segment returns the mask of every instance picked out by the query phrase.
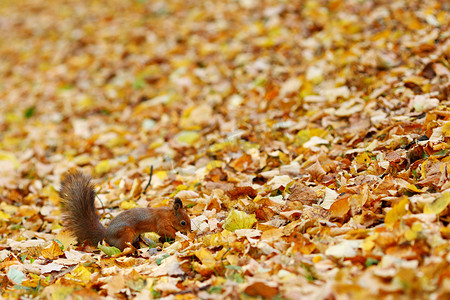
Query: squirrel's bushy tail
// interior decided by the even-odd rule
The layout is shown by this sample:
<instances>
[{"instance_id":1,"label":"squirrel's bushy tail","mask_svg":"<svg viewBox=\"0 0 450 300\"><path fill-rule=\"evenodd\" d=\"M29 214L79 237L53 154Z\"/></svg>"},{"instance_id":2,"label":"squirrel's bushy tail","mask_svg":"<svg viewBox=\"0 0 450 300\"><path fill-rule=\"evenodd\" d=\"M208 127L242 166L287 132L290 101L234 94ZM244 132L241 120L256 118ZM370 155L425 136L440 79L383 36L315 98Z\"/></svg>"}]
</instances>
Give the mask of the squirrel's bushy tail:
<instances>
[{"instance_id":1,"label":"squirrel's bushy tail","mask_svg":"<svg viewBox=\"0 0 450 300\"><path fill-rule=\"evenodd\" d=\"M94 203L95 197L95 190L90 177L78 171L73 172L68 172L65 176L62 182L59 194L61 199L61 203L63 215L63 220L67 229L73 232L80 242L86 242L93 246L95 246L106 237L106 228L101 224L97 215Z\"/></svg>"}]
</instances>

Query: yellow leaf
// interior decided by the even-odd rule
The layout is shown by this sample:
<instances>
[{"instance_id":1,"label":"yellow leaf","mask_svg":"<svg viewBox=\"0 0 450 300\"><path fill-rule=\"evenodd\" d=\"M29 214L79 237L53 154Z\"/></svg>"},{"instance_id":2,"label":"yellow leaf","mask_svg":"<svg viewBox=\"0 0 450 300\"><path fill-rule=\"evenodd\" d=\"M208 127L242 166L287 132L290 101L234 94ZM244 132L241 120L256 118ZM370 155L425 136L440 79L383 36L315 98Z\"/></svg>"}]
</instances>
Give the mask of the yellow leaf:
<instances>
[{"instance_id":1,"label":"yellow leaf","mask_svg":"<svg viewBox=\"0 0 450 300\"><path fill-rule=\"evenodd\" d=\"M114 138L107 141L106 144L107 147L110 148L118 147L126 145L128 142L128 140L122 135L118 135L118 136Z\"/></svg>"},{"instance_id":2,"label":"yellow leaf","mask_svg":"<svg viewBox=\"0 0 450 300\"><path fill-rule=\"evenodd\" d=\"M424 213L429 214L436 214L438 215L445 210L450 202L450 192L446 192L442 194L442 196L435 200L431 203L427 203L424 208Z\"/></svg>"},{"instance_id":3,"label":"yellow leaf","mask_svg":"<svg viewBox=\"0 0 450 300\"><path fill-rule=\"evenodd\" d=\"M86 267L82 266L83 265L78 265L71 273L66 275L65 277L68 279L71 279L76 281L79 282L81 281L82 283L87 284L90 280L91 278L91 274Z\"/></svg>"},{"instance_id":4,"label":"yellow leaf","mask_svg":"<svg viewBox=\"0 0 450 300\"><path fill-rule=\"evenodd\" d=\"M9 205L5 202L1 202L0 205L0 209L4 212L11 215L12 214L16 214L18 211L18 207L11 205Z\"/></svg>"},{"instance_id":5,"label":"yellow leaf","mask_svg":"<svg viewBox=\"0 0 450 300\"><path fill-rule=\"evenodd\" d=\"M236 235L233 233L225 229L221 232L205 237L204 242L205 246L209 246L218 247L220 246L227 247L231 244L236 241Z\"/></svg>"},{"instance_id":6,"label":"yellow leaf","mask_svg":"<svg viewBox=\"0 0 450 300\"><path fill-rule=\"evenodd\" d=\"M408 190L410 190L414 192L421 193L425 192L428 188L429 187L424 187L422 190L417 188L415 185L408 183L406 186Z\"/></svg>"},{"instance_id":7,"label":"yellow leaf","mask_svg":"<svg viewBox=\"0 0 450 300\"><path fill-rule=\"evenodd\" d=\"M21 115L11 112L7 112L5 115L5 121L8 123L17 123L23 121L24 118L23 115Z\"/></svg>"},{"instance_id":8,"label":"yellow leaf","mask_svg":"<svg viewBox=\"0 0 450 300\"><path fill-rule=\"evenodd\" d=\"M22 281L21 285L27 287L36 288L38 285L47 286L49 285L49 282L42 280L42 278L38 275L32 273L28 273L28 275L30 278L30 279Z\"/></svg>"},{"instance_id":9,"label":"yellow leaf","mask_svg":"<svg viewBox=\"0 0 450 300\"><path fill-rule=\"evenodd\" d=\"M124 210L127 210L133 208L138 207L138 206L135 201L131 200L125 200L120 203L120 208Z\"/></svg>"},{"instance_id":10,"label":"yellow leaf","mask_svg":"<svg viewBox=\"0 0 450 300\"><path fill-rule=\"evenodd\" d=\"M5 221L9 220L10 216L9 214L2 211L0 211L0 220L5 220Z\"/></svg>"},{"instance_id":11,"label":"yellow leaf","mask_svg":"<svg viewBox=\"0 0 450 300\"><path fill-rule=\"evenodd\" d=\"M53 240L51 245L48 247L44 248L41 252L44 258L53 260L54 259L58 258L59 256L64 254L64 253L61 249L60 245Z\"/></svg>"},{"instance_id":12,"label":"yellow leaf","mask_svg":"<svg viewBox=\"0 0 450 300\"><path fill-rule=\"evenodd\" d=\"M181 184L176 187L176 192L183 191L183 190L187 190L188 188L189 187L183 184Z\"/></svg>"},{"instance_id":13,"label":"yellow leaf","mask_svg":"<svg viewBox=\"0 0 450 300\"><path fill-rule=\"evenodd\" d=\"M99 175L101 175L109 171L112 167L109 160L107 159L99 162L95 167L95 173Z\"/></svg>"},{"instance_id":14,"label":"yellow leaf","mask_svg":"<svg viewBox=\"0 0 450 300\"><path fill-rule=\"evenodd\" d=\"M445 126L442 126L442 134L445 136L450 136L450 122L448 122L443 125Z\"/></svg>"},{"instance_id":15,"label":"yellow leaf","mask_svg":"<svg viewBox=\"0 0 450 300\"><path fill-rule=\"evenodd\" d=\"M150 150L151 149L155 149L162 146L164 144L164 140L160 139L157 139L149 145Z\"/></svg>"},{"instance_id":16,"label":"yellow leaf","mask_svg":"<svg viewBox=\"0 0 450 300\"><path fill-rule=\"evenodd\" d=\"M216 160L212 160L214 161L211 161L207 164L206 169L208 171L210 171L216 168L220 168L222 165L222 161Z\"/></svg>"},{"instance_id":17,"label":"yellow leaf","mask_svg":"<svg viewBox=\"0 0 450 300\"><path fill-rule=\"evenodd\" d=\"M46 297L44 298L55 300L63 300L68 299L73 295L71 295L75 290L75 286L67 286L62 284L58 282L59 283L54 283L46 288L43 293Z\"/></svg>"},{"instance_id":18,"label":"yellow leaf","mask_svg":"<svg viewBox=\"0 0 450 300\"><path fill-rule=\"evenodd\" d=\"M405 238L409 241L415 240L417 237L417 232L416 232L412 230L407 230L405 233Z\"/></svg>"},{"instance_id":19,"label":"yellow leaf","mask_svg":"<svg viewBox=\"0 0 450 300\"><path fill-rule=\"evenodd\" d=\"M311 139L311 137L315 136L323 138L324 137L328 135L328 132L325 130L318 128L314 128L310 129L304 129L299 131L296 136L296 144L298 145L302 145Z\"/></svg>"},{"instance_id":20,"label":"yellow leaf","mask_svg":"<svg viewBox=\"0 0 450 300\"><path fill-rule=\"evenodd\" d=\"M13 164L14 168L16 168L16 170L19 166L20 165L19 162L13 153L4 151L0 151L0 161L4 160L7 161L8 161Z\"/></svg>"},{"instance_id":21,"label":"yellow leaf","mask_svg":"<svg viewBox=\"0 0 450 300\"><path fill-rule=\"evenodd\" d=\"M43 187L42 194L43 196L47 196L53 205L58 205L60 200L58 191L51 185L50 185Z\"/></svg>"},{"instance_id":22,"label":"yellow leaf","mask_svg":"<svg viewBox=\"0 0 450 300\"><path fill-rule=\"evenodd\" d=\"M176 140L181 143L188 144L186 145L191 145L195 143L200 138L200 134L198 132L194 131L183 131L176 135Z\"/></svg>"},{"instance_id":23,"label":"yellow leaf","mask_svg":"<svg viewBox=\"0 0 450 300\"><path fill-rule=\"evenodd\" d=\"M418 236L418 234L421 230L422 232L422 227L421 223L417 222L415 222L411 227L411 229L407 230L405 233L405 238L409 241L415 240Z\"/></svg>"},{"instance_id":24,"label":"yellow leaf","mask_svg":"<svg viewBox=\"0 0 450 300\"><path fill-rule=\"evenodd\" d=\"M73 163L75 163L77 165L82 166L80 165L85 165L89 164L92 160L92 158L85 154L81 154L83 155L79 155L73 158Z\"/></svg>"},{"instance_id":25,"label":"yellow leaf","mask_svg":"<svg viewBox=\"0 0 450 300\"><path fill-rule=\"evenodd\" d=\"M367 152L363 152L363 153L358 154L355 159L357 163L362 164L367 164L371 162L372 160L370 156Z\"/></svg>"},{"instance_id":26,"label":"yellow leaf","mask_svg":"<svg viewBox=\"0 0 450 300\"><path fill-rule=\"evenodd\" d=\"M214 153L220 151L224 150L227 146L228 147L232 146L236 144L236 140L230 140L228 141L219 143L215 143L213 144L209 147L209 151Z\"/></svg>"},{"instance_id":27,"label":"yellow leaf","mask_svg":"<svg viewBox=\"0 0 450 300\"><path fill-rule=\"evenodd\" d=\"M148 239L149 239L154 242L156 243L159 242L160 237L157 233L153 232L146 232L148 233L143 233L142 236L143 236Z\"/></svg>"},{"instance_id":28,"label":"yellow leaf","mask_svg":"<svg viewBox=\"0 0 450 300\"><path fill-rule=\"evenodd\" d=\"M118 267L123 268L130 268L134 266L135 266L136 262L136 258L132 257L124 256L120 257L115 258L115 263L116 263Z\"/></svg>"},{"instance_id":29,"label":"yellow leaf","mask_svg":"<svg viewBox=\"0 0 450 300\"><path fill-rule=\"evenodd\" d=\"M85 96L85 97L80 100L79 100L78 104L78 108L81 110L87 110L95 107L96 103L97 102L93 99L89 97Z\"/></svg>"},{"instance_id":30,"label":"yellow leaf","mask_svg":"<svg viewBox=\"0 0 450 300\"><path fill-rule=\"evenodd\" d=\"M57 235L55 239L59 241L63 246L63 249L66 250L77 243L77 240L75 236L70 232L66 230L61 230Z\"/></svg>"},{"instance_id":31,"label":"yellow leaf","mask_svg":"<svg viewBox=\"0 0 450 300\"><path fill-rule=\"evenodd\" d=\"M367 252L372 250L375 246L375 242L374 242L378 237L378 233L374 233L374 234L367 237L365 239L361 247L362 247L363 250Z\"/></svg>"},{"instance_id":32,"label":"yellow leaf","mask_svg":"<svg viewBox=\"0 0 450 300\"><path fill-rule=\"evenodd\" d=\"M419 222L414 222L414 223L411 228L412 230L417 232L422 231L423 228L421 223Z\"/></svg>"},{"instance_id":33,"label":"yellow leaf","mask_svg":"<svg viewBox=\"0 0 450 300\"><path fill-rule=\"evenodd\" d=\"M405 197L396 205L389 211L386 214L385 218L385 222L386 228L393 228L394 224L403 216L407 213L407 211L406 206L409 202L408 198Z\"/></svg>"},{"instance_id":34,"label":"yellow leaf","mask_svg":"<svg viewBox=\"0 0 450 300\"><path fill-rule=\"evenodd\" d=\"M238 229L250 229L257 221L254 214L250 215L244 212L232 209L225 220L223 227L223 228L228 230L230 231L234 231Z\"/></svg>"},{"instance_id":35,"label":"yellow leaf","mask_svg":"<svg viewBox=\"0 0 450 300\"><path fill-rule=\"evenodd\" d=\"M214 268L216 264L216 261L214 257L210 251L206 248L202 247L202 248L194 253L197 258L201 261L203 265L210 269Z\"/></svg>"},{"instance_id":36,"label":"yellow leaf","mask_svg":"<svg viewBox=\"0 0 450 300\"><path fill-rule=\"evenodd\" d=\"M159 178L159 179L164 180L168 177L167 171L156 171L154 175Z\"/></svg>"}]
</instances>

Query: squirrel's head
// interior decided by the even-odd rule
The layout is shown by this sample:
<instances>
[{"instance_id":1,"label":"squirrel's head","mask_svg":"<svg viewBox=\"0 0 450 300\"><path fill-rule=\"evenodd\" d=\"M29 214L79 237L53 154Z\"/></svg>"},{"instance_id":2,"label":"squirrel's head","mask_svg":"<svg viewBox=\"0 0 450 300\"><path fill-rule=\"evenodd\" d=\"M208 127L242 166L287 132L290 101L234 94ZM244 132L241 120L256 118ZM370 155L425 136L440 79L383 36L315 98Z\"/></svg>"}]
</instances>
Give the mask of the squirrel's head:
<instances>
[{"instance_id":1,"label":"squirrel's head","mask_svg":"<svg viewBox=\"0 0 450 300\"><path fill-rule=\"evenodd\" d=\"M173 227L177 230L184 233L192 231L191 230L191 221L187 213L183 207L182 202L179 197L176 197L173 206L173 211L175 218L176 221L174 222Z\"/></svg>"}]
</instances>

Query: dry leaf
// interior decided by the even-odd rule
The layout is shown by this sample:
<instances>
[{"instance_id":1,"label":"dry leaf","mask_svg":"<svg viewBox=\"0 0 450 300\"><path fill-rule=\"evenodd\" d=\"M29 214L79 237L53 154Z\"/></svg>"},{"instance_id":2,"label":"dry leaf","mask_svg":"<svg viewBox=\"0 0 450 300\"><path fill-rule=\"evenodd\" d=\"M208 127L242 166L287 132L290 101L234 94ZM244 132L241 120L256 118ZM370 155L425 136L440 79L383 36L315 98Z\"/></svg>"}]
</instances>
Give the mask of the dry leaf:
<instances>
[{"instance_id":1,"label":"dry leaf","mask_svg":"<svg viewBox=\"0 0 450 300\"><path fill-rule=\"evenodd\" d=\"M225 220L223 227L224 228L230 231L234 231L237 229L250 229L254 224L254 223L258 221L256 220L255 215L249 215L244 212L232 209Z\"/></svg>"}]
</instances>

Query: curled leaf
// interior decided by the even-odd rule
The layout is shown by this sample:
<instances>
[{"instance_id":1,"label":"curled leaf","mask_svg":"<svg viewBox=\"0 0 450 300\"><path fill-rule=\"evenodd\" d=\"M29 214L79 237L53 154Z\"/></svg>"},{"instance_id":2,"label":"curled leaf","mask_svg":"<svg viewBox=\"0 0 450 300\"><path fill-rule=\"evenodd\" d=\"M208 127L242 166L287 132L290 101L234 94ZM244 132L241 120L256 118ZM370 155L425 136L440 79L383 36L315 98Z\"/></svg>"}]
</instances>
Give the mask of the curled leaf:
<instances>
[{"instance_id":1,"label":"curled leaf","mask_svg":"<svg viewBox=\"0 0 450 300\"><path fill-rule=\"evenodd\" d=\"M100 244L99 243L98 248L102 251L106 254L106 255L111 256L118 254L122 253L121 252L118 248L114 247L110 247Z\"/></svg>"}]
</instances>

